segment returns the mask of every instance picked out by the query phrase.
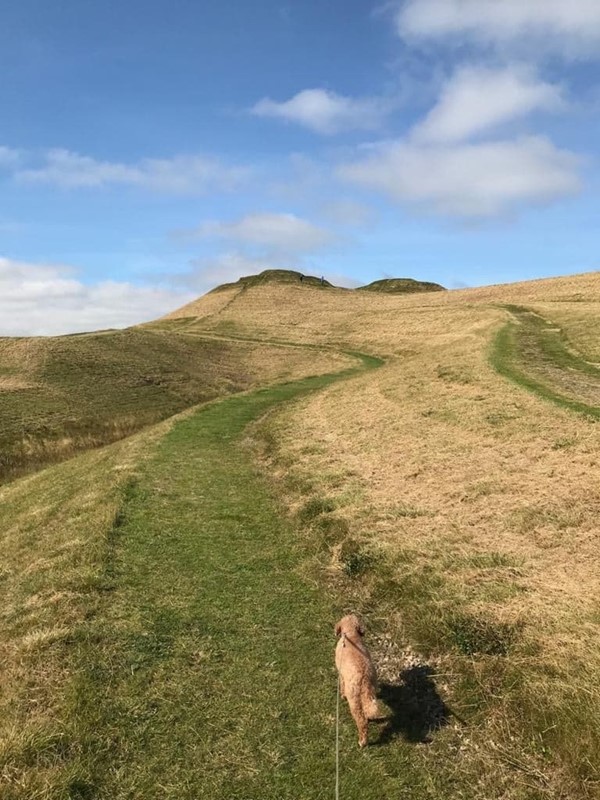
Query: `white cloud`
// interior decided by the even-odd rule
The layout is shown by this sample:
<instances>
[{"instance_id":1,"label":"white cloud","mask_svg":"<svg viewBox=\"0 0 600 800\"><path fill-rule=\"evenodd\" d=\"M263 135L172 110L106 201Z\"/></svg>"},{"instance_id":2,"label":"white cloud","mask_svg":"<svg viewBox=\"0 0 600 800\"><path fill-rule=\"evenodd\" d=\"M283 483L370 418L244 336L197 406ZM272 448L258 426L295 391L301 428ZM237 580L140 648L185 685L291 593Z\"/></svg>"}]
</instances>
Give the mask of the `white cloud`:
<instances>
[{"instance_id":1,"label":"white cloud","mask_svg":"<svg viewBox=\"0 0 600 800\"><path fill-rule=\"evenodd\" d=\"M399 6L396 18L398 34L404 38L441 38L450 36L464 38L483 44L510 45L521 45L534 43L539 47L577 58L587 55L597 57L597 47L600 42L600 3L596 0L408 0Z\"/></svg>"},{"instance_id":2,"label":"white cloud","mask_svg":"<svg viewBox=\"0 0 600 800\"><path fill-rule=\"evenodd\" d=\"M329 232L293 214L279 213L256 213L244 216L238 220L229 222L217 221L205 222L194 230L180 232L179 236L196 237L214 237L253 246L265 247L269 252L280 253L298 253L314 251L331 242L333 238Z\"/></svg>"},{"instance_id":3,"label":"white cloud","mask_svg":"<svg viewBox=\"0 0 600 800\"><path fill-rule=\"evenodd\" d=\"M341 199L330 202L322 208L323 215L340 225L355 227L363 226L373 221L375 216L375 212L373 208L361 203L348 199Z\"/></svg>"},{"instance_id":4,"label":"white cloud","mask_svg":"<svg viewBox=\"0 0 600 800\"><path fill-rule=\"evenodd\" d=\"M324 89L316 88L303 90L287 101L277 102L267 98L260 100L250 111L257 116L272 117L299 124L321 134L329 135L350 130L374 130L380 127L385 117L391 110L390 102L381 98L355 98L345 97Z\"/></svg>"},{"instance_id":5,"label":"white cloud","mask_svg":"<svg viewBox=\"0 0 600 800\"><path fill-rule=\"evenodd\" d=\"M575 192L580 188L577 172L578 160L572 153L556 148L546 137L530 136L514 140L436 146L404 141L389 142L372 148L372 154L365 158L342 166L338 172L342 179L386 194L399 203L417 204L427 210L451 216L467 218L486 218L505 214L523 204L544 203Z\"/></svg>"},{"instance_id":6,"label":"white cloud","mask_svg":"<svg viewBox=\"0 0 600 800\"><path fill-rule=\"evenodd\" d=\"M19 162L20 156L20 151L4 146L0 146L0 167L7 168L13 167Z\"/></svg>"},{"instance_id":7,"label":"white cloud","mask_svg":"<svg viewBox=\"0 0 600 800\"><path fill-rule=\"evenodd\" d=\"M17 180L24 183L49 184L69 189L82 188L98 188L113 185L127 185L153 191L180 194L200 194L210 190L233 190L248 176L248 170L240 167L228 167L215 159L203 156L177 156L170 159L145 159L135 164L101 161L63 149L53 149L45 154L45 163L39 168L21 169L15 173Z\"/></svg>"},{"instance_id":8,"label":"white cloud","mask_svg":"<svg viewBox=\"0 0 600 800\"><path fill-rule=\"evenodd\" d=\"M537 110L558 110L564 106L560 88L537 79L529 70L516 66L512 66L499 70L471 66L459 69L445 85L438 102L425 118L413 131L413 136L419 140L434 143L457 142Z\"/></svg>"},{"instance_id":9,"label":"white cloud","mask_svg":"<svg viewBox=\"0 0 600 800\"><path fill-rule=\"evenodd\" d=\"M125 282L106 281L89 285L76 280L74 269L60 265L35 264L0 258L0 336L25 335L51 335L126 326L154 319L192 300L195 296L191 293L154 287L141 287Z\"/></svg>"}]
</instances>

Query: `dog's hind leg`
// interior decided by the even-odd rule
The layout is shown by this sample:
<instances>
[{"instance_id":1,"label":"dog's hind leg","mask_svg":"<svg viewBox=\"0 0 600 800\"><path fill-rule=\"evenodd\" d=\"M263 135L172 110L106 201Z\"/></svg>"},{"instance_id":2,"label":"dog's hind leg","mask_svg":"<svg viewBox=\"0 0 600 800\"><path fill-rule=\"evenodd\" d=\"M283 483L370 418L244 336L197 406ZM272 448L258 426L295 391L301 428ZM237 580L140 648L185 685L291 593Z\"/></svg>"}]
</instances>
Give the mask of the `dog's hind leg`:
<instances>
[{"instance_id":1,"label":"dog's hind leg","mask_svg":"<svg viewBox=\"0 0 600 800\"><path fill-rule=\"evenodd\" d=\"M352 691L347 697L349 708L358 730L359 738L359 746L362 747L366 746L368 735L368 722L363 709L362 700L359 688L355 691Z\"/></svg>"},{"instance_id":2,"label":"dog's hind leg","mask_svg":"<svg viewBox=\"0 0 600 800\"><path fill-rule=\"evenodd\" d=\"M342 699L346 699L345 689L343 676L340 673L339 678L339 687L340 695Z\"/></svg>"}]
</instances>

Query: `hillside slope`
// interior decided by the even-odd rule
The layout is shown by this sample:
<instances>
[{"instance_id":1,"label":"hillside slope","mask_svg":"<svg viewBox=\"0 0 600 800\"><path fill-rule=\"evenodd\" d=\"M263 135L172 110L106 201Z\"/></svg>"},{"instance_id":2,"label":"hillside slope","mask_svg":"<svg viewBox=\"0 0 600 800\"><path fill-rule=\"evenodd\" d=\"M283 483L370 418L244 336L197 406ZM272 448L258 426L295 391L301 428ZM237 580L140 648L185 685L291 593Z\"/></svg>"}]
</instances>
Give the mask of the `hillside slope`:
<instances>
[{"instance_id":1,"label":"hillside slope","mask_svg":"<svg viewBox=\"0 0 600 800\"><path fill-rule=\"evenodd\" d=\"M378 352L391 354L401 348L402 337L421 337L427 334L428 319L443 318L447 324L447 336L469 321L476 325L479 318L495 314L498 321L504 318L500 306L507 303L520 304L561 316L568 336L573 332L575 345L587 336L588 325L600 333L600 272L573 276L441 292L402 294L354 291L333 288L323 292L312 286L272 283L247 289L229 288L220 292L212 292L169 314L165 319L193 329L240 333L245 335L310 343L319 343L353 347L376 348Z\"/></svg>"},{"instance_id":2,"label":"hillside slope","mask_svg":"<svg viewBox=\"0 0 600 800\"><path fill-rule=\"evenodd\" d=\"M74 336L0 339L0 481L42 464L61 459L79 450L106 444L198 403L229 393L326 370L344 362L344 356L293 349L266 344L223 341L143 328Z\"/></svg>"}]
</instances>

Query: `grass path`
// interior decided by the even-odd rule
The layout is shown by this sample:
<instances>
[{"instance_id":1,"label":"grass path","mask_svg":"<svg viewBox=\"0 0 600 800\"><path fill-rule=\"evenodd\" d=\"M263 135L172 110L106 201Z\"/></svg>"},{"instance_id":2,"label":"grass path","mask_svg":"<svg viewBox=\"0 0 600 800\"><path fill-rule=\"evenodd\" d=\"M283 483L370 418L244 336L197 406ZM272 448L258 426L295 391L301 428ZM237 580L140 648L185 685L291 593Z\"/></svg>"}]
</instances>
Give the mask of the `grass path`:
<instances>
[{"instance_id":1,"label":"grass path","mask_svg":"<svg viewBox=\"0 0 600 800\"><path fill-rule=\"evenodd\" d=\"M560 328L529 309L509 304L506 308L513 317L498 333L493 346L491 360L498 372L524 388L568 409L584 414L592 419L600 419L600 367L587 361L571 348Z\"/></svg>"},{"instance_id":2,"label":"grass path","mask_svg":"<svg viewBox=\"0 0 600 800\"><path fill-rule=\"evenodd\" d=\"M297 569L304 555L302 539L281 514L241 444L247 424L272 407L310 389L322 388L336 377L327 376L276 387L209 405L176 425L163 440L131 489L107 560L106 581L111 590L100 618L78 648L79 674L73 704L75 735L82 744L80 762L71 783L70 798L178 798L244 799L333 798L334 774L334 722L336 678L333 666L332 602L302 579ZM344 708L342 798L430 797L425 781L410 765L410 753L401 747L377 748L359 754L355 730Z\"/></svg>"}]
</instances>

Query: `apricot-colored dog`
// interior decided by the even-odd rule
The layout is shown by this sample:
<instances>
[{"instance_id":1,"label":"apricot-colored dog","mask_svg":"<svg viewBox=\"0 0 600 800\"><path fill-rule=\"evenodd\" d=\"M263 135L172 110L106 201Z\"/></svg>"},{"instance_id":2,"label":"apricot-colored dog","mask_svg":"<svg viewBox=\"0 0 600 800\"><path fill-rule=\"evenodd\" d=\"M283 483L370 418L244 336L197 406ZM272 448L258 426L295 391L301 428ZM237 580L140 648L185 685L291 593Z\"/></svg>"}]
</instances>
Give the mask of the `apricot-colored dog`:
<instances>
[{"instance_id":1,"label":"apricot-colored dog","mask_svg":"<svg viewBox=\"0 0 600 800\"><path fill-rule=\"evenodd\" d=\"M335 661L340 681L340 695L348 701L350 710L358 730L360 747L364 747L367 743L368 720L378 718L378 711L376 697L376 671L368 651L363 642L364 629L357 615L351 614L343 617L335 626L336 636L340 637L335 650Z\"/></svg>"}]
</instances>

